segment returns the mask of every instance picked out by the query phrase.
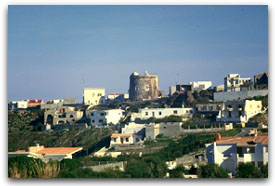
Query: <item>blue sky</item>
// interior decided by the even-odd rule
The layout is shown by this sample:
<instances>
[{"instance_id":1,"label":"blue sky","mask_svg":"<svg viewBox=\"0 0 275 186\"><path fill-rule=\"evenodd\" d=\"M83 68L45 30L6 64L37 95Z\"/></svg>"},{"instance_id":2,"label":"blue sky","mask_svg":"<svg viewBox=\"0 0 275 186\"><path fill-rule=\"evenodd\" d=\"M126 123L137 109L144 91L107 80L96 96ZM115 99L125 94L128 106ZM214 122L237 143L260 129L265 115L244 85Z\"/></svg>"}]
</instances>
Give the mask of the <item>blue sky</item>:
<instances>
[{"instance_id":1,"label":"blue sky","mask_svg":"<svg viewBox=\"0 0 275 186\"><path fill-rule=\"evenodd\" d=\"M79 103L82 99L83 88L101 87L106 89L106 93L127 93L129 86L129 77L132 72L142 73L146 70L153 74L158 74L160 89L168 93L168 87L180 83L186 83L190 81L211 80L214 85L222 84L225 76L230 73L239 73L243 77L253 77L253 75L261 72L268 71L268 6L263 6L9 6L8 13L8 100L35 99L54 99L66 97L76 97Z\"/></svg>"}]
</instances>

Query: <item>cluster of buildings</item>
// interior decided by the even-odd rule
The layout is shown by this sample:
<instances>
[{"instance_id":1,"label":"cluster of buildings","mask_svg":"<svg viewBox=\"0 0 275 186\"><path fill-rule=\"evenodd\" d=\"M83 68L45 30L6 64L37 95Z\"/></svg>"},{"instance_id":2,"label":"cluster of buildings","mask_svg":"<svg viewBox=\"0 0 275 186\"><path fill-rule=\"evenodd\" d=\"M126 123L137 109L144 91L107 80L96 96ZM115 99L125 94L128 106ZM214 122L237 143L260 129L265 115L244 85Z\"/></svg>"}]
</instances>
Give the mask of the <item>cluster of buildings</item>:
<instances>
[{"instance_id":1,"label":"cluster of buildings","mask_svg":"<svg viewBox=\"0 0 275 186\"><path fill-rule=\"evenodd\" d=\"M256 96L264 96L268 94L268 73L265 72L254 76L254 82L249 78L241 78L239 74L230 74L224 78L224 84L212 88L212 81L196 81L169 87L169 96L173 96L176 92L181 93L192 92L212 89L214 92L214 99L212 103L202 104L197 104L195 108L152 108L139 108L137 112L129 112L120 108L118 109L96 109L96 105L102 105L114 102L123 102L127 101L136 102L158 99L166 96L163 91L159 90L158 79L158 75L151 75L146 72L141 75L134 71L130 77L129 94L125 93L113 93L106 95L105 88L84 88L83 93L83 104L77 104L75 98L67 98L54 100L50 100L45 103L41 100L33 100L13 101L9 103L9 110L24 109L38 107L44 110L44 124L42 128L44 131L57 130L67 128L89 128L90 126L98 128L103 128L110 127L117 130L111 135L109 147L138 145L142 145L145 140L154 139L160 134L171 137L178 136L183 134L188 131L182 127L182 122L191 118L196 112L201 113L211 113L215 115L217 123L224 125L218 128L211 127L210 129L193 129L192 132L214 132L232 129L233 127L232 123L247 123L250 118L266 110L263 106L261 101L251 100L245 100L246 98ZM253 137L221 137L219 134L215 143L208 144L206 148L207 157L209 162L217 163L231 171L234 176L236 167L239 163L252 162L259 166L268 162L268 148L267 135L259 133ZM9 153L9 156L24 155L40 158L45 160L54 159L71 158L73 153L81 150L83 148L45 148L39 145L35 147L31 147L26 151L18 151ZM153 119L162 119L170 116L178 116L182 120L179 122L161 122L155 123ZM101 154L108 154L105 149ZM127 122L121 122L128 118ZM116 155L121 152L114 152Z\"/></svg>"}]
</instances>

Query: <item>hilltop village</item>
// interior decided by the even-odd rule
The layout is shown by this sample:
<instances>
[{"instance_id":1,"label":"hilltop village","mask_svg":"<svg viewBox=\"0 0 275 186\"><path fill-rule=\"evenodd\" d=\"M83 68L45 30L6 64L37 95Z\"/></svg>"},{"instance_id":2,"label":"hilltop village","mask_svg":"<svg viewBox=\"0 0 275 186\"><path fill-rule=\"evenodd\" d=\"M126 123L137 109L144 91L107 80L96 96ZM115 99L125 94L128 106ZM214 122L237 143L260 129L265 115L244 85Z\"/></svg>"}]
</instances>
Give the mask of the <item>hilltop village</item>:
<instances>
[{"instance_id":1,"label":"hilltop village","mask_svg":"<svg viewBox=\"0 0 275 186\"><path fill-rule=\"evenodd\" d=\"M67 170L58 176L63 177L72 176L71 171L88 169L92 171L91 175L95 177L178 177L187 178L210 177L242 177L242 166L251 166L260 173L268 163L268 73L266 72L254 75L254 79L242 77L238 74L229 74L222 80L223 84L213 87L211 81L196 81L169 87L169 95L165 95L163 91L159 89L158 76L147 73L141 74L135 72L130 75L130 84L128 93L115 93L105 94L105 88L83 88L83 103L77 103L75 98L68 98L48 100L30 100L12 101L8 104L9 114L9 158L28 157L47 163L56 160L64 163L64 160L70 159L80 162L76 169ZM32 126L32 132L41 136L30 143L16 142L18 135L12 135L15 129L11 129L20 119L22 123L17 131L23 131ZM88 146L89 142L82 140L84 132L96 136L93 146ZM67 137L63 139L61 134L78 133L81 138ZM20 177L19 172L13 173L14 169L10 169L10 159L9 161L9 177ZM37 113L37 118L25 122L24 118L33 116ZM210 173L219 167L221 173L217 175ZM55 136L54 140L51 141L42 136ZM69 145L63 141L75 140ZM135 168L140 170L136 174ZM30 122L28 126L23 123ZM17 143L13 148L12 143ZM14 118L21 118L16 121ZM107 172L113 176L108 176Z\"/></svg>"}]
</instances>

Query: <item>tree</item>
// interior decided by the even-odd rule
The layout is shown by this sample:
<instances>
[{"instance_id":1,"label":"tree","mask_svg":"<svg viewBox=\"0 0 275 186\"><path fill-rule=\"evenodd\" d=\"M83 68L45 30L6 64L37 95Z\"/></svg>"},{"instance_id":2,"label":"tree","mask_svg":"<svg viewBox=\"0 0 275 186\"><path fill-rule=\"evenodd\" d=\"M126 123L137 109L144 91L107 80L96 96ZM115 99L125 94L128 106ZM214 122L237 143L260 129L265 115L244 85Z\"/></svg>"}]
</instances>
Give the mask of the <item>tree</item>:
<instances>
[{"instance_id":1,"label":"tree","mask_svg":"<svg viewBox=\"0 0 275 186\"><path fill-rule=\"evenodd\" d=\"M80 167L81 165L80 161L73 159L64 159L60 162L61 170L71 171Z\"/></svg>"},{"instance_id":2,"label":"tree","mask_svg":"<svg viewBox=\"0 0 275 186\"><path fill-rule=\"evenodd\" d=\"M180 166L179 166L174 169L169 171L169 175L171 175L168 177L173 178L183 178L183 174L188 174L188 172L184 167Z\"/></svg>"},{"instance_id":3,"label":"tree","mask_svg":"<svg viewBox=\"0 0 275 186\"><path fill-rule=\"evenodd\" d=\"M130 175L133 178L147 178L148 176L148 169L147 164L143 161L142 161L135 159L131 159L127 162L126 171L125 169L126 174Z\"/></svg>"},{"instance_id":4,"label":"tree","mask_svg":"<svg viewBox=\"0 0 275 186\"><path fill-rule=\"evenodd\" d=\"M197 169L198 173L198 174L200 178L229 178L228 174L229 172L228 170L224 168L217 165L218 164L208 163L210 164L200 166L198 170Z\"/></svg>"},{"instance_id":5,"label":"tree","mask_svg":"<svg viewBox=\"0 0 275 186\"><path fill-rule=\"evenodd\" d=\"M262 174L261 172L254 164L250 163L243 163L245 164L240 164L237 168L237 173L236 177L239 178L262 178L266 175L267 176L267 172L266 170L265 173ZM264 170L263 168L263 172L264 172Z\"/></svg>"}]
</instances>

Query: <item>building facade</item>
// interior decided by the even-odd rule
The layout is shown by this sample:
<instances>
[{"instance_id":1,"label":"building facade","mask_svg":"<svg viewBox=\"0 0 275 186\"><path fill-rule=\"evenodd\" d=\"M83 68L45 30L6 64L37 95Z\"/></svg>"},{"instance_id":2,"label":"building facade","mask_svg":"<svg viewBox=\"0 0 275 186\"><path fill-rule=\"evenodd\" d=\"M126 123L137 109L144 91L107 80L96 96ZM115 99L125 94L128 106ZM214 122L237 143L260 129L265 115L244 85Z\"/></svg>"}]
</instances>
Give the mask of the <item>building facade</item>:
<instances>
[{"instance_id":1,"label":"building facade","mask_svg":"<svg viewBox=\"0 0 275 186\"><path fill-rule=\"evenodd\" d=\"M49 125L66 124L73 124L77 121L81 119L83 116L83 111L77 110L76 111L74 107L66 106L57 106L57 107L46 109L44 113L44 125L49 124Z\"/></svg>"},{"instance_id":2,"label":"building facade","mask_svg":"<svg viewBox=\"0 0 275 186\"><path fill-rule=\"evenodd\" d=\"M240 122L244 123L248 121L249 119L257 114L262 112L262 103L261 101L249 100L246 100L242 101L228 101L224 103L222 109L220 110L218 115L216 119L217 121L228 122Z\"/></svg>"},{"instance_id":3,"label":"building facade","mask_svg":"<svg viewBox=\"0 0 275 186\"><path fill-rule=\"evenodd\" d=\"M131 101L138 101L155 99L159 98L160 94L158 80L158 76L156 75L151 75L146 72L142 75L140 75L136 72L135 72L131 74L130 79L129 97Z\"/></svg>"},{"instance_id":4,"label":"building facade","mask_svg":"<svg viewBox=\"0 0 275 186\"><path fill-rule=\"evenodd\" d=\"M189 82L190 85L192 85L192 90L197 91L206 90L210 88L211 88L212 84L212 81L195 81L193 82Z\"/></svg>"},{"instance_id":5,"label":"building facade","mask_svg":"<svg viewBox=\"0 0 275 186\"><path fill-rule=\"evenodd\" d=\"M104 104L105 100L105 88L84 88L83 95L83 104L85 105L89 105L93 106L97 105Z\"/></svg>"},{"instance_id":6,"label":"building facade","mask_svg":"<svg viewBox=\"0 0 275 186\"><path fill-rule=\"evenodd\" d=\"M100 128L105 126L103 125L118 124L124 116L123 113L124 111L120 109L112 109L108 110L91 110L87 111L87 115L90 119L92 126Z\"/></svg>"},{"instance_id":7,"label":"building facade","mask_svg":"<svg viewBox=\"0 0 275 186\"><path fill-rule=\"evenodd\" d=\"M193 108L145 108L143 109L139 109L139 115L140 119L148 119L153 117L156 118L162 118L167 117L173 115L183 117L190 117L195 113L195 109Z\"/></svg>"},{"instance_id":8,"label":"building facade","mask_svg":"<svg viewBox=\"0 0 275 186\"><path fill-rule=\"evenodd\" d=\"M223 106L223 103L214 103L216 104L212 103L207 103L209 104L198 104L196 105L197 111L202 112L217 112L221 110Z\"/></svg>"},{"instance_id":9,"label":"building facade","mask_svg":"<svg viewBox=\"0 0 275 186\"><path fill-rule=\"evenodd\" d=\"M229 92L234 91L240 91L240 85L242 85L248 82L251 82L251 78L241 78L239 74L229 74L228 76L224 78L224 90Z\"/></svg>"},{"instance_id":10,"label":"building facade","mask_svg":"<svg viewBox=\"0 0 275 186\"><path fill-rule=\"evenodd\" d=\"M113 134L112 133L111 138L110 146L119 145L130 145L135 144L138 140L136 139L138 139L136 135L137 134Z\"/></svg>"},{"instance_id":11,"label":"building facade","mask_svg":"<svg viewBox=\"0 0 275 186\"><path fill-rule=\"evenodd\" d=\"M254 75L254 83L255 87L257 90L268 89L268 72L264 72L259 74Z\"/></svg>"},{"instance_id":12,"label":"building facade","mask_svg":"<svg viewBox=\"0 0 275 186\"><path fill-rule=\"evenodd\" d=\"M268 163L268 137L266 132L264 135L260 136L235 137L223 137L218 133L216 137L216 142L210 144L206 144L206 156L209 163L214 163L227 169L233 174L231 175L236 175L237 166L243 163L253 163L257 168Z\"/></svg>"},{"instance_id":13,"label":"building facade","mask_svg":"<svg viewBox=\"0 0 275 186\"><path fill-rule=\"evenodd\" d=\"M171 137L175 137L180 135L181 133L181 128L182 122L170 122L164 123L165 122L161 123L156 123L158 124L153 123L147 126L146 125L145 132L145 136L147 140L150 139L154 139L160 134L162 134L164 136Z\"/></svg>"}]
</instances>

